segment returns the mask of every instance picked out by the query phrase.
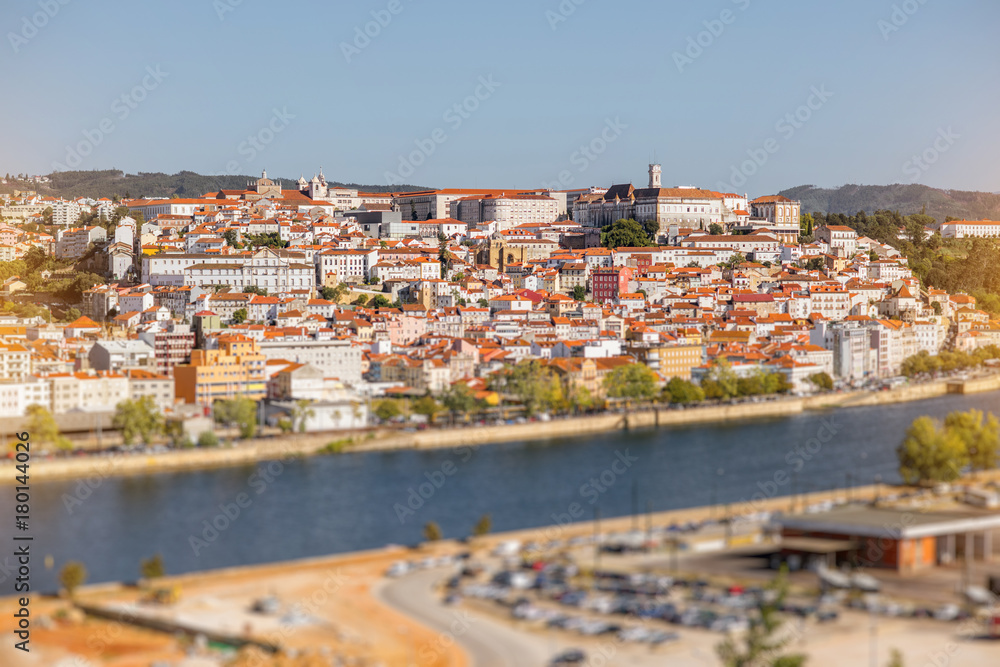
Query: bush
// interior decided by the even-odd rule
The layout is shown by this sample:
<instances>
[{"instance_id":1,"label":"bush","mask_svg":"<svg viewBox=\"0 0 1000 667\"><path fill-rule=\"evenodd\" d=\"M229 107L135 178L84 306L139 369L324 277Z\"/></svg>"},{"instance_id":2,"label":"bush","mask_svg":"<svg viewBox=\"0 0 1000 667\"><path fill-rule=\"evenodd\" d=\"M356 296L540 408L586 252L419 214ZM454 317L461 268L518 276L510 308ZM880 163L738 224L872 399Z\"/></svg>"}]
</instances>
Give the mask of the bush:
<instances>
[{"instance_id":1,"label":"bush","mask_svg":"<svg viewBox=\"0 0 1000 667\"><path fill-rule=\"evenodd\" d=\"M213 448L219 446L219 439L214 431L205 431L199 435L197 442L198 447L207 448Z\"/></svg>"},{"instance_id":2,"label":"bush","mask_svg":"<svg viewBox=\"0 0 1000 667\"><path fill-rule=\"evenodd\" d=\"M425 524L423 533L426 542L432 542L441 540L443 536L440 528L438 524L432 521Z\"/></svg>"},{"instance_id":3,"label":"bush","mask_svg":"<svg viewBox=\"0 0 1000 667\"><path fill-rule=\"evenodd\" d=\"M83 564L75 561L71 561L66 564L60 572L59 579L61 584L66 590L70 597L73 597L76 590L86 582L88 575L86 568Z\"/></svg>"}]
</instances>

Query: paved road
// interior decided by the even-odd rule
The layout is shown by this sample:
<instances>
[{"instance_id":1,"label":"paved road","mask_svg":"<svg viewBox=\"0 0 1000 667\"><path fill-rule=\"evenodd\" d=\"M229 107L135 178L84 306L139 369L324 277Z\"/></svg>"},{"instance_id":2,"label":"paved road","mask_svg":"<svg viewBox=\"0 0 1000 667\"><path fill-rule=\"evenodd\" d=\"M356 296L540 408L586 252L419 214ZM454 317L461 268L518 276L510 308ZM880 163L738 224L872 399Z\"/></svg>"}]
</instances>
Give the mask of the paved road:
<instances>
[{"instance_id":1,"label":"paved road","mask_svg":"<svg viewBox=\"0 0 1000 667\"><path fill-rule=\"evenodd\" d=\"M434 584L447 576L449 570L436 569L417 572L376 586L375 594L384 603L428 627L441 633L440 640L447 643L451 634L470 657L473 667L544 667L553 652L545 640L512 629L492 619L479 615L473 615L464 609L445 606L432 588ZM415 665L424 664L419 654L414 656Z\"/></svg>"}]
</instances>

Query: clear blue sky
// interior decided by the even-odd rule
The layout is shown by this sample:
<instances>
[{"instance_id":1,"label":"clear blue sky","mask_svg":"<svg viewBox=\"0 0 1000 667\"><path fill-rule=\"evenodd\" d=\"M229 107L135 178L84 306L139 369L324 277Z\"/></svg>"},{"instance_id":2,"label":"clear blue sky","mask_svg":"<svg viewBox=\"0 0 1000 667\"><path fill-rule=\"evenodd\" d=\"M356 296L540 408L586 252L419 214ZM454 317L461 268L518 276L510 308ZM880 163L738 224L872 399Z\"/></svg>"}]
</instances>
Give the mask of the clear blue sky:
<instances>
[{"instance_id":1,"label":"clear blue sky","mask_svg":"<svg viewBox=\"0 0 1000 667\"><path fill-rule=\"evenodd\" d=\"M363 0L347 3L280 3L255 0L184 0L150 3L113 0L8 0L0 5L0 76L7 94L0 115L3 129L0 171L50 173L56 165L146 171L255 174L266 167L271 175L308 178L322 165L329 179L383 185L422 139L426 150L405 161L415 169L404 181L441 187L531 187L556 183L563 171L567 188L644 181L654 151L666 185L691 184L714 188L746 176L742 190L764 195L790 186L919 182L938 187L1000 191L1000 89L996 84L1000 54L1000 4L993 0L842 0L835 2L732 0L650 2L589 0L508 0L504 3L404 0ZM377 36L345 56L342 43L355 47L355 30L374 20L371 12L383 12ZM778 121L811 100L815 108L798 127ZM705 48L687 63L676 60L699 36ZM586 157L578 149L610 138L601 153ZM464 119L451 109L478 91L483 100L469 100ZM810 97L813 87L833 93L826 101ZM38 13L47 1L58 9L51 18ZM934 164L907 163L926 151ZM893 25L893 4L917 11L897 14ZM761 165L745 165L754 150ZM76 159L67 145L89 153ZM490 92L479 80L500 84Z\"/></svg>"}]
</instances>

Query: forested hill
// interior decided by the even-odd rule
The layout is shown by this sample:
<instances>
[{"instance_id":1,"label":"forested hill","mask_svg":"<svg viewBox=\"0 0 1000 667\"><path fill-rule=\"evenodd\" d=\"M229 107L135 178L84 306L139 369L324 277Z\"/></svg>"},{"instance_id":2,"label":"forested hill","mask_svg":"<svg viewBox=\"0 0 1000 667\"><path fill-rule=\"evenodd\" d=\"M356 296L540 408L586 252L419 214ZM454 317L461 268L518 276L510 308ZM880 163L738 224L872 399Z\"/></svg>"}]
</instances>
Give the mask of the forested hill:
<instances>
[{"instance_id":1,"label":"forested hill","mask_svg":"<svg viewBox=\"0 0 1000 667\"><path fill-rule=\"evenodd\" d=\"M248 181L254 181L260 176L231 175L213 176L184 171L172 175L161 173L147 173L127 174L118 170L95 170L55 172L49 175L53 182L47 184L21 183L8 179L7 185L0 185L0 192L10 193L14 190L33 190L42 195L69 198L85 196L95 198L119 196L142 197L167 197L174 195L183 198L197 197L209 192L225 189L239 190L245 188ZM333 185L353 188L363 192L401 192L431 189L423 186L408 185L388 186L357 184L329 183ZM287 189L296 189L296 179L273 179Z\"/></svg>"},{"instance_id":2,"label":"forested hill","mask_svg":"<svg viewBox=\"0 0 1000 667\"><path fill-rule=\"evenodd\" d=\"M896 211L904 215L915 214L923 212L935 218L938 223L944 222L946 217L974 220L985 219L1000 219L1000 194L937 189L922 185L895 184L884 186L847 185L834 189L828 189L805 185L782 191L780 195L802 202L802 213L819 212L853 215L861 211L871 213L880 210Z\"/></svg>"}]
</instances>

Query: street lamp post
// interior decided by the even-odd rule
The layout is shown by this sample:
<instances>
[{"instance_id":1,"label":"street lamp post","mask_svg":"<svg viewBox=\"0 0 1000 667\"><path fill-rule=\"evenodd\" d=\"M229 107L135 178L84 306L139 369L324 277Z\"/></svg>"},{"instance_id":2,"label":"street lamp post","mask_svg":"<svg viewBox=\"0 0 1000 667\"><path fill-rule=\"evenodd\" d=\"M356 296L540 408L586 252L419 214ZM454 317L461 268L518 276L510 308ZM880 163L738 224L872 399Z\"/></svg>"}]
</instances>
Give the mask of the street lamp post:
<instances>
[{"instance_id":1,"label":"street lamp post","mask_svg":"<svg viewBox=\"0 0 1000 667\"><path fill-rule=\"evenodd\" d=\"M720 468L716 470L716 474L713 478L712 487L712 494L710 506L710 517L715 520L716 512L716 506L718 502L717 494L718 490L717 489L719 480L724 474L724 469Z\"/></svg>"}]
</instances>

